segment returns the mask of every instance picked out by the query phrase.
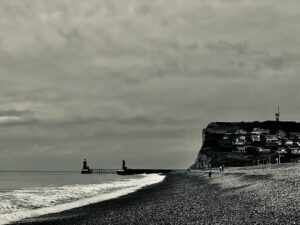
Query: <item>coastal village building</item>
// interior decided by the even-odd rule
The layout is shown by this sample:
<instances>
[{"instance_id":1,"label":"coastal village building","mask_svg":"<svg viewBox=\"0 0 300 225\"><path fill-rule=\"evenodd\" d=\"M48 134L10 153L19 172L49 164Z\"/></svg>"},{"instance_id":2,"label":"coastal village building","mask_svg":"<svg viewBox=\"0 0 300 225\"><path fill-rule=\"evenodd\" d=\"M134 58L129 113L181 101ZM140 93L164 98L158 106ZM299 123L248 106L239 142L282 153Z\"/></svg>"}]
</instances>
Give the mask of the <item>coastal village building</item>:
<instances>
[{"instance_id":1,"label":"coastal village building","mask_svg":"<svg viewBox=\"0 0 300 225\"><path fill-rule=\"evenodd\" d=\"M247 133L247 131L242 129L241 129L234 131L234 134L239 135L246 135Z\"/></svg>"},{"instance_id":2,"label":"coastal village building","mask_svg":"<svg viewBox=\"0 0 300 225\"><path fill-rule=\"evenodd\" d=\"M265 148L259 147L258 150L258 152L265 153L270 153L271 152L270 148Z\"/></svg>"},{"instance_id":3,"label":"coastal village building","mask_svg":"<svg viewBox=\"0 0 300 225\"><path fill-rule=\"evenodd\" d=\"M242 152L242 153L246 152L246 146L238 146L232 151L237 152Z\"/></svg>"},{"instance_id":4,"label":"coastal village building","mask_svg":"<svg viewBox=\"0 0 300 225\"><path fill-rule=\"evenodd\" d=\"M286 133L284 131L280 130L278 130L277 133L277 137L280 139L285 139L286 137Z\"/></svg>"},{"instance_id":5,"label":"coastal village building","mask_svg":"<svg viewBox=\"0 0 300 225\"><path fill-rule=\"evenodd\" d=\"M286 140L285 143L285 145L289 146L293 146L294 142L291 140Z\"/></svg>"},{"instance_id":6,"label":"coastal village building","mask_svg":"<svg viewBox=\"0 0 300 225\"><path fill-rule=\"evenodd\" d=\"M269 129L257 128L253 128L253 132L255 132L260 135L265 135L270 134L270 130Z\"/></svg>"},{"instance_id":7,"label":"coastal village building","mask_svg":"<svg viewBox=\"0 0 300 225\"><path fill-rule=\"evenodd\" d=\"M289 139L292 140L300 140L300 133L296 132L290 132L289 135Z\"/></svg>"},{"instance_id":8,"label":"coastal village building","mask_svg":"<svg viewBox=\"0 0 300 225\"><path fill-rule=\"evenodd\" d=\"M293 154L300 155L300 148L296 147L292 147L290 148L291 150L292 155Z\"/></svg>"},{"instance_id":9,"label":"coastal village building","mask_svg":"<svg viewBox=\"0 0 300 225\"><path fill-rule=\"evenodd\" d=\"M259 138L262 137L258 134L253 134L253 132L251 132L251 141L254 142L258 142L262 139Z\"/></svg>"},{"instance_id":10,"label":"coastal village building","mask_svg":"<svg viewBox=\"0 0 300 225\"><path fill-rule=\"evenodd\" d=\"M265 142L267 146L273 146L280 145L281 142L279 140L277 135L265 135Z\"/></svg>"},{"instance_id":11,"label":"coastal village building","mask_svg":"<svg viewBox=\"0 0 300 225\"><path fill-rule=\"evenodd\" d=\"M287 154L288 153L286 148L284 147L279 147L277 151L277 153L283 154Z\"/></svg>"}]
</instances>

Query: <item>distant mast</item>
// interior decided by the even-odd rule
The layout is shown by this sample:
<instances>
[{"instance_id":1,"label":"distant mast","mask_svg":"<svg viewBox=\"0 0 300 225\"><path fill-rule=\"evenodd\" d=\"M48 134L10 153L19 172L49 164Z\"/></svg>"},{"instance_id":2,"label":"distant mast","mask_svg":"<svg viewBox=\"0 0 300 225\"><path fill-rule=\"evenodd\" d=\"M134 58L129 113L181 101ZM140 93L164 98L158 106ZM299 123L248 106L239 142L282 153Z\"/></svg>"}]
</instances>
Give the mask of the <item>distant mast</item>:
<instances>
[{"instance_id":1,"label":"distant mast","mask_svg":"<svg viewBox=\"0 0 300 225\"><path fill-rule=\"evenodd\" d=\"M279 122L280 114L280 108L278 106L278 110L276 114L275 112L276 121Z\"/></svg>"}]
</instances>

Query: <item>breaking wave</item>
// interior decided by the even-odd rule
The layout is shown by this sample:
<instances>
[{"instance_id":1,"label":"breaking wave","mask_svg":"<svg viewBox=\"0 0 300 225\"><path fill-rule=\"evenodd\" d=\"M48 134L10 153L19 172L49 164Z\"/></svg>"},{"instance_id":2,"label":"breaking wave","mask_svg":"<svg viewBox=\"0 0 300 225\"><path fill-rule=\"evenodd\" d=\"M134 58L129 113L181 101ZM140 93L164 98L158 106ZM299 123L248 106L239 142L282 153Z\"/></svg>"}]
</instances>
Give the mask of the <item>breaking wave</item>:
<instances>
[{"instance_id":1,"label":"breaking wave","mask_svg":"<svg viewBox=\"0 0 300 225\"><path fill-rule=\"evenodd\" d=\"M18 190L0 191L0 225L5 224L23 219L53 213L64 211L70 209L119 197L133 192L145 186L157 183L164 180L165 176L157 174L150 174L146 175L143 175L139 178L135 178L98 184L83 184L58 186L40 187L20 189Z\"/></svg>"}]
</instances>

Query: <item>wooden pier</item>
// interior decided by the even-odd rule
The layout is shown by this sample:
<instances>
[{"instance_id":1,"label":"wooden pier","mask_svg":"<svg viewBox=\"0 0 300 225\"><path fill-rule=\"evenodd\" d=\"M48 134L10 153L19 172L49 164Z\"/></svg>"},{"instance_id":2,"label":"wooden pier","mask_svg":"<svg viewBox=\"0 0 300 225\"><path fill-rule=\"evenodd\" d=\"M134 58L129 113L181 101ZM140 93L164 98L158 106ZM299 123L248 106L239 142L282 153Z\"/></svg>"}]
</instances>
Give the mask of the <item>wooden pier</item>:
<instances>
[{"instance_id":1,"label":"wooden pier","mask_svg":"<svg viewBox=\"0 0 300 225\"><path fill-rule=\"evenodd\" d=\"M89 169L89 173L105 174L116 174L118 170L119 169Z\"/></svg>"},{"instance_id":2,"label":"wooden pier","mask_svg":"<svg viewBox=\"0 0 300 225\"><path fill-rule=\"evenodd\" d=\"M94 174L92 173L99 174L117 174L118 169L92 169L87 165L87 161L85 158L83 162L83 168L82 166L81 173L84 174Z\"/></svg>"}]
</instances>

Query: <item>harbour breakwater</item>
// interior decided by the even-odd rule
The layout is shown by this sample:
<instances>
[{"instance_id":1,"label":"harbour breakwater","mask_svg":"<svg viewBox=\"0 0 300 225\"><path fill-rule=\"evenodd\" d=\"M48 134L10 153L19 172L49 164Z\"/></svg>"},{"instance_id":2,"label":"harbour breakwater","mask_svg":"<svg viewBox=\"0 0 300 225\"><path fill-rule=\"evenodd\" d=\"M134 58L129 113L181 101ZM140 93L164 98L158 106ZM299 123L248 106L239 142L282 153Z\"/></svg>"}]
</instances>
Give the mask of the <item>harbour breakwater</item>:
<instances>
[{"instance_id":1,"label":"harbour breakwater","mask_svg":"<svg viewBox=\"0 0 300 225\"><path fill-rule=\"evenodd\" d=\"M83 164L83 166L81 170L81 174L94 174L92 173L104 174L111 173L121 175L132 175L143 174L162 173L167 173L173 171L170 169L135 169L127 168L125 164L125 160L122 161L122 169L92 169L87 165L87 161L88 160L84 159Z\"/></svg>"},{"instance_id":2,"label":"harbour breakwater","mask_svg":"<svg viewBox=\"0 0 300 225\"><path fill-rule=\"evenodd\" d=\"M223 165L226 166L241 166L265 164L272 163L293 162L300 162L300 123L289 121L277 121L251 122L215 122L211 123L203 130L202 137L203 143L194 164L189 168L196 169L209 168Z\"/></svg>"}]
</instances>

